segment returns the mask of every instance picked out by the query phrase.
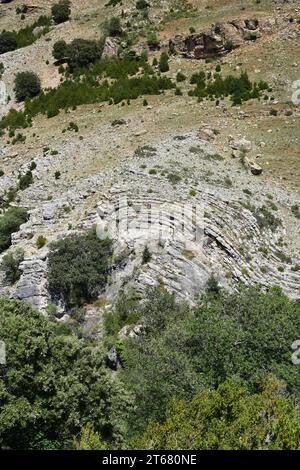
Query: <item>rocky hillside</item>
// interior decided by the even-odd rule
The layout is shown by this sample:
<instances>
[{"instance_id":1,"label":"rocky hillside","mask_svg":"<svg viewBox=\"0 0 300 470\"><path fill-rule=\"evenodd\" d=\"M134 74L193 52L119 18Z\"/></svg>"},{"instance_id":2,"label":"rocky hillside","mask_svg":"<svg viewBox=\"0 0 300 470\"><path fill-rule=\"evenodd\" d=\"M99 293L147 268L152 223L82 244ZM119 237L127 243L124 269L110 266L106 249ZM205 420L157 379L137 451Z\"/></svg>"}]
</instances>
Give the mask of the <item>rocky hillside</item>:
<instances>
[{"instance_id":1,"label":"rocky hillside","mask_svg":"<svg viewBox=\"0 0 300 470\"><path fill-rule=\"evenodd\" d=\"M68 43L77 38L100 41L104 34L102 57L123 59L128 52L147 56L147 66L153 66L155 76L168 78L173 85L158 94L142 93L135 99L89 101L60 110L52 116L36 112L29 126L21 129L4 128L0 140L1 169L0 188L3 214L8 204L27 209L29 219L12 234L11 246L2 252L0 259L21 249L24 254L19 267L21 276L13 284L2 271L1 295L24 300L43 310L54 302L48 287L48 257L51 242L74 232L81 232L95 225L101 235L107 233L113 241L114 255L109 282L99 295L105 305L114 301L121 289L131 289L143 293L147 286L161 283L192 304L212 276L222 285L231 290L239 283L270 286L278 283L291 298L299 298L300 270L300 222L299 167L300 111L293 84L300 79L299 47L300 43L300 10L298 1L245 1L215 0L207 3L201 1L149 0L147 7L137 8L135 1L72 0L70 20L57 24L51 19L49 26L34 28L35 41L29 45L1 54L3 101L0 114L5 117L11 108L26 112L26 105L14 97L14 78L18 72L31 71L39 75L43 90L55 89L68 78L52 54L54 44L61 39ZM217 98L208 90L204 100L199 94L200 78L194 76L201 71L208 78L210 86L220 72L224 78L247 72L250 83L266 83L259 95L233 104L228 95ZM42 15L50 15L51 5L45 1L14 1L0 4L0 29L19 31L35 22ZM106 24L112 16L120 18L122 34L110 36ZM168 70L162 71L156 63L165 51L168 55ZM69 320L62 298L57 304L57 316ZM30 171L29 184L20 185L20 181ZM22 5L27 5L26 13L15 13ZM140 69L132 76L138 79L144 72Z\"/></svg>"}]
</instances>

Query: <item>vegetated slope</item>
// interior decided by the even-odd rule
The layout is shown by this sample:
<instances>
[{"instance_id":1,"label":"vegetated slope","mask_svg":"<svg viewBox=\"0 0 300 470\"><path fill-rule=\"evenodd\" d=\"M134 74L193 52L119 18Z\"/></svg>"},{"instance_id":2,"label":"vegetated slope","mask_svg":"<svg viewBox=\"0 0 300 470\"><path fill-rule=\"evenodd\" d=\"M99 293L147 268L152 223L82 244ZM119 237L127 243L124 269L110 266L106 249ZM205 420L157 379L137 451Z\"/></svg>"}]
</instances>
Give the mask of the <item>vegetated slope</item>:
<instances>
[{"instance_id":1,"label":"vegetated slope","mask_svg":"<svg viewBox=\"0 0 300 470\"><path fill-rule=\"evenodd\" d=\"M103 415L96 416L88 403L68 421L68 428L55 431L57 415L49 412L49 432L37 422L24 443L16 431L18 424L4 430L0 445L54 448L61 445L79 448L146 446L155 438L159 449L174 444L178 436L173 416L183 405L189 434L190 412L187 403L169 401L178 389L177 399L207 403L203 419L215 419L210 409L219 393L224 407L229 393L237 394L244 411L237 426L248 423L247 407L256 407L255 441L243 434L242 445L233 431L227 441L202 436L196 444L201 448L243 448L298 447L297 432L291 442L282 415L297 423L297 415L293 408L298 373L290 365L290 346L297 331L300 272L299 108L292 100L292 83L300 78L296 55L300 38L299 7L293 2L255 2L211 1L207 8L202 2L156 1L143 2L127 1L72 1L70 20L55 25L49 2L40 2L38 8L29 8L22 20L15 8L32 3L24 0L1 5L0 29L20 31L45 15L51 19L48 29L39 32L32 44L1 54L2 79L10 96L1 107L1 174L0 178L2 254L1 295L22 300L45 312L52 323L58 323L58 335L79 335L105 345L96 367L104 368L100 387L104 392ZM256 313L264 311L265 301L270 307L267 327L261 332L258 325L250 325L265 340L274 315L277 335L283 323L291 321L291 328L284 329L284 345L274 365L266 351L261 368L285 381L293 398L281 399L281 385L269 378L260 391L262 375L253 373L260 360L247 369L244 355L237 354L230 373L230 358L222 370L222 346L213 357L210 351L204 353L215 361L209 365L195 353L199 339L212 343L214 315L222 305L235 305L238 312L253 304ZM22 101L15 100L14 80L17 73L30 71L38 75L43 90ZM117 398L125 386L135 393L139 403L149 403L159 390L163 392L151 410L131 407L134 397L125 395L124 411L118 416L115 400L109 403L109 389ZM236 331L244 331L242 317L226 324L223 343L225 351L236 351ZM276 431L258 420L267 395L275 399ZM198 295L206 291L214 297L215 309L202 325L197 323L203 312L199 306ZM158 374L152 364L165 364L165 370L181 369L185 374L181 389L176 377L152 381ZM150 296L148 311L158 303L155 329L139 302ZM196 308L188 314L185 305L178 307L164 289ZM61 385L51 388L46 408L54 407ZM110 382L107 364L125 381L119 386ZM251 329L248 340L249 356L260 357L260 345L251 343ZM291 300L275 289L269 295L250 288L255 284L267 291L278 284ZM75 342L73 354L80 371L82 359ZM60 40L61 57L53 57L53 46ZM145 435L141 436L150 419L167 421L148 427ZM169 441L164 434L169 418L173 431ZM176 361L168 362L173 353L172 341L176 343ZM203 325L208 331L208 338L198 336ZM284 319L276 317L278 307L284 309ZM181 324L183 311L192 323ZM62 371L56 370L53 376L60 383ZM206 390L220 386L214 397ZM231 374L237 374L242 383L231 380ZM63 367L69 367L63 351ZM139 363L146 374L139 376ZM239 292L241 284L251 289ZM147 289L158 286L153 295ZM83 431L76 425L81 418ZM176 311L179 315L171 329ZM12 302L9 311L18 308ZM159 319L162 312L168 320Z\"/></svg>"}]
</instances>

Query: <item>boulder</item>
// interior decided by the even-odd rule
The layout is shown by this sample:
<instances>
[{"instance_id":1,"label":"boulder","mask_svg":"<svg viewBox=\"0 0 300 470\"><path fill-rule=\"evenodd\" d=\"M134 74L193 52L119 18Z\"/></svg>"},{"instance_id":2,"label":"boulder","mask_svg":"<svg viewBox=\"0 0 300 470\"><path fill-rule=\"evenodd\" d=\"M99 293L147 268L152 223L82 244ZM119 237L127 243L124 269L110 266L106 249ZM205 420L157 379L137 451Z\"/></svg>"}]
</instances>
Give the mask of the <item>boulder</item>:
<instances>
[{"instance_id":1,"label":"boulder","mask_svg":"<svg viewBox=\"0 0 300 470\"><path fill-rule=\"evenodd\" d=\"M263 171L262 167L258 164L255 162L251 161L246 157L244 160L245 167L249 169L253 175L260 175Z\"/></svg>"},{"instance_id":2,"label":"boulder","mask_svg":"<svg viewBox=\"0 0 300 470\"><path fill-rule=\"evenodd\" d=\"M107 37L105 40L102 57L111 57L117 55L118 51L118 47L119 47L115 40L110 37Z\"/></svg>"},{"instance_id":3,"label":"boulder","mask_svg":"<svg viewBox=\"0 0 300 470\"><path fill-rule=\"evenodd\" d=\"M244 138L243 138L238 141L234 141L231 145L231 147L233 150L246 151L250 151L252 148L252 143L246 139Z\"/></svg>"},{"instance_id":4,"label":"boulder","mask_svg":"<svg viewBox=\"0 0 300 470\"><path fill-rule=\"evenodd\" d=\"M214 131L210 128L209 128L203 127L205 128L200 128L197 135L199 139L205 141L209 142L214 140L215 139L215 135Z\"/></svg>"},{"instance_id":5,"label":"boulder","mask_svg":"<svg viewBox=\"0 0 300 470\"><path fill-rule=\"evenodd\" d=\"M260 175L263 171L262 167L256 163L255 162L251 162L250 166L250 170L253 175Z\"/></svg>"}]
</instances>

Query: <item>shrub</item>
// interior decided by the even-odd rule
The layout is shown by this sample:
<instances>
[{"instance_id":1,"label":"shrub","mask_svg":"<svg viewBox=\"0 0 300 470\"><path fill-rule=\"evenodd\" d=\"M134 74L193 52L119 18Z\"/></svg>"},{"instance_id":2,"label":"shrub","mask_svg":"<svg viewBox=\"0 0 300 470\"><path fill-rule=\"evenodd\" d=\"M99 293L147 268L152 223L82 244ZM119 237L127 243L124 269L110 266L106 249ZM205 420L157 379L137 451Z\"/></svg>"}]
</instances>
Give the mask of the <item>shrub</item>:
<instances>
[{"instance_id":1,"label":"shrub","mask_svg":"<svg viewBox=\"0 0 300 470\"><path fill-rule=\"evenodd\" d=\"M146 246L143 251L142 258L142 263L145 264L146 264L151 260L152 256L152 255L148 247Z\"/></svg>"},{"instance_id":2,"label":"shrub","mask_svg":"<svg viewBox=\"0 0 300 470\"><path fill-rule=\"evenodd\" d=\"M52 53L54 58L59 61L67 57L68 49L67 43L63 40L59 40L54 44Z\"/></svg>"},{"instance_id":3,"label":"shrub","mask_svg":"<svg viewBox=\"0 0 300 470\"><path fill-rule=\"evenodd\" d=\"M77 132L75 133L79 132L79 129L77 124L73 122L70 122L67 128L67 130Z\"/></svg>"},{"instance_id":4,"label":"shrub","mask_svg":"<svg viewBox=\"0 0 300 470\"><path fill-rule=\"evenodd\" d=\"M70 3L72 3L68 0L60 0L58 3L53 5L51 9L52 16L56 24L57 23L62 23L68 20L70 16L71 12Z\"/></svg>"},{"instance_id":5,"label":"shrub","mask_svg":"<svg viewBox=\"0 0 300 470\"><path fill-rule=\"evenodd\" d=\"M155 32L149 32L147 38L147 43L150 49L156 49L158 48L160 43L158 38Z\"/></svg>"},{"instance_id":6,"label":"shrub","mask_svg":"<svg viewBox=\"0 0 300 470\"><path fill-rule=\"evenodd\" d=\"M40 79L35 73L31 72L21 72L16 75L15 82L15 86L14 90L18 101L23 101L27 97L32 97L38 95L41 89Z\"/></svg>"},{"instance_id":7,"label":"shrub","mask_svg":"<svg viewBox=\"0 0 300 470\"><path fill-rule=\"evenodd\" d=\"M13 284L19 280L21 275L21 271L19 268L20 263L23 261L24 257L24 251L21 249L17 249L14 253L10 253L5 255L3 258L1 266L1 270L5 273L5 280L11 284Z\"/></svg>"},{"instance_id":8,"label":"shrub","mask_svg":"<svg viewBox=\"0 0 300 470\"><path fill-rule=\"evenodd\" d=\"M107 281L111 253L111 240L101 240L97 237L95 229L83 234L73 234L50 245L49 264L49 271L48 278L50 291L53 299L63 298L68 307L79 305L86 301L95 300L103 287Z\"/></svg>"},{"instance_id":9,"label":"shrub","mask_svg":"<svg viewBox=\"0 0 300 470\"><path fill-rule=\"evenodd\" d=\"M117 17L112 17L109 21L106 28L109 36L114 36L112 37L121 36L122 34L121 20Z\"/></svg>"},{"instance_id":10,"label":"shrub","mask_svg":"<svg viewBox=\"0 0 300 470\"><path fill-rule=\"evenodd\" d=\"M11 243L11 237L12 233L17 232L21 224L25 223L27 220L27 213L25 209L17 207L10 207L0 218L0 253L10 247Z\"/></svg>"},{"instance_id":11,"label":"shrub","mask_svg":"<svg viewBox=\"0 0 300 470\"><path fill-rule=\"evenodd\" d=\"M19 182L18 187L20 190L24 190L28 188L33 182L33 176L31 170L28 170L24 175L20 176L19 177Z\"/></svg>"},{"instance_id":12,"label":"shrub","mask_svg":"<svg viewBox=\"0 0 300 470\"><path fill-rule=\"evenodd\" d=\"M2 54L17 49L17 41L15 37L14 33L7 31L3 31L0 35L0 54Z\"/></svg>"},{"instance_id":13,"label":"shrub","mask_svg":"<svg viewBox=\"0 0 300 470\"><path fill-rule=\"evenodd\" d=\"M42 235L39 235L37 239L36 244L38 248L39 249L40 249L45 246L47 242L47 238Z\"/></svg>"},{"instance_id":14,"label":"shrub","mask_svg":"<svg viewBox=\"0 0 300 470\"><path fill-rule=\"evenodd\" d=\"M186 80L186 76L181 72L178 72L176 77L176 81L179 83L184 81Z\"/></svg>"},{"instance_id":15,"label":"shrub","mask_svg":"<svg viewBox=\"0 0 300 470\"><path fill-rule=\"evenodd\" d=\"M73 68L80 67L84 67L96 61L96 59L100 57L100 52L96 42L94 41L82 39L79 38L72 41L68 47L66 51L67 55L67 61L70 67Z\"/></svg>"},{"instance_id":16,"label":"shrub","mask_svg":"<svg viewBox=\"0 0 300 470\"><path fill-rule=\"evenodd\" d=\"M148 2L145 0L137 0L136 4L136 8L140 10L142 10L148 8L149 6Z\"/></svg>"},{"instance_id":17,"label":"shrub","mask_svg":"<svg viewBox=\"0 0 300 470\"><path fill-rule=\"evenodd\" d=\"M163 52L160 57L159 64L159 68L160 72L164 73L165 72L169 71L168 57L167 53Z\"/></svg>"}]
</instances>

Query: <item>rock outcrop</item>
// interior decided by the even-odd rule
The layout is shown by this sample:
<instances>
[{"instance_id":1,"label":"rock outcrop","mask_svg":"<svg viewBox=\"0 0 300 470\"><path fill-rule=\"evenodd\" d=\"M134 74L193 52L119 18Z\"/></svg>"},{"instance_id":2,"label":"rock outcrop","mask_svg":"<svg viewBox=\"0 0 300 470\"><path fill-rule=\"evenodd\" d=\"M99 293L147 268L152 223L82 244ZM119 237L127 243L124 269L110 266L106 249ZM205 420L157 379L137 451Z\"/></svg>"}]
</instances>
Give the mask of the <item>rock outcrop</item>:
<instances>
[{"instance_id":1,"label":"rock outcrop","mask_svg":"<svg viewBox=\"0 0 300 470\"><path fill-rule=\"evenodd\" d=\"M183 56L194 59L204 59L214 57L219 57L242 45L244 41L255 40L259 38L261 34L259 28L259 24L257 20L234 20L230 22L221 22L204 31L194 33L184 37L179 35L170 41Z\"/></svg>"}]
</instances>

